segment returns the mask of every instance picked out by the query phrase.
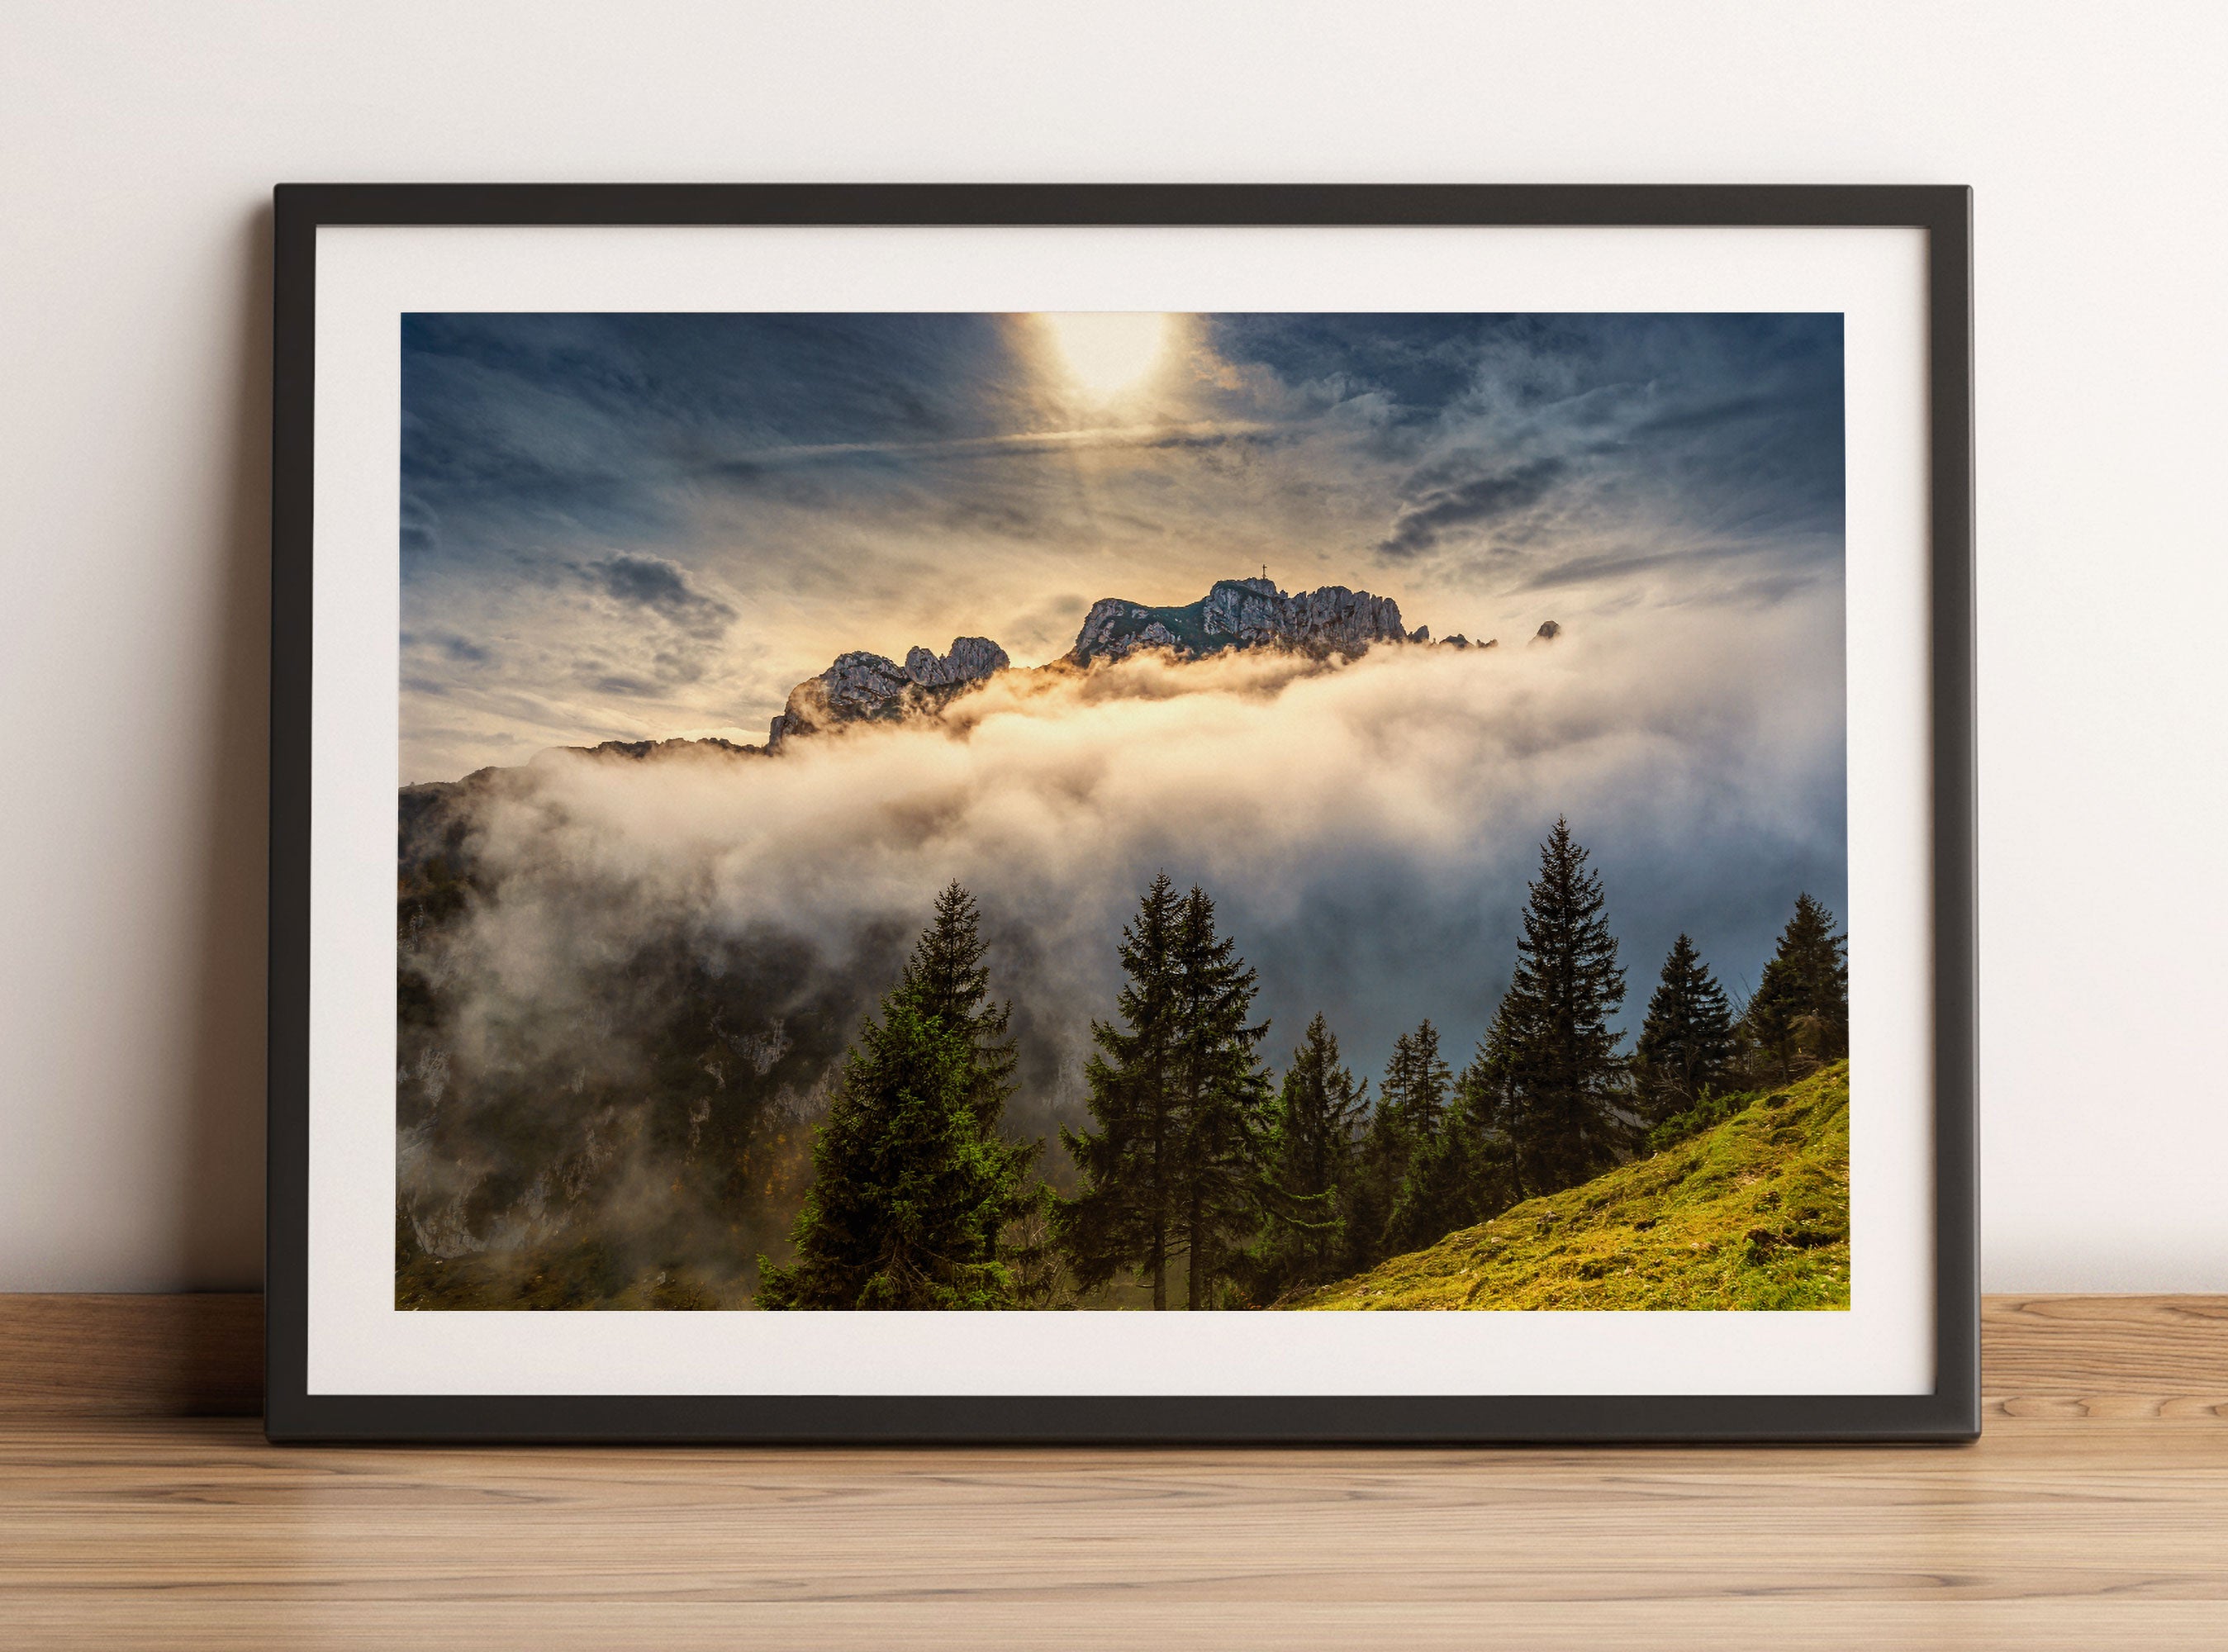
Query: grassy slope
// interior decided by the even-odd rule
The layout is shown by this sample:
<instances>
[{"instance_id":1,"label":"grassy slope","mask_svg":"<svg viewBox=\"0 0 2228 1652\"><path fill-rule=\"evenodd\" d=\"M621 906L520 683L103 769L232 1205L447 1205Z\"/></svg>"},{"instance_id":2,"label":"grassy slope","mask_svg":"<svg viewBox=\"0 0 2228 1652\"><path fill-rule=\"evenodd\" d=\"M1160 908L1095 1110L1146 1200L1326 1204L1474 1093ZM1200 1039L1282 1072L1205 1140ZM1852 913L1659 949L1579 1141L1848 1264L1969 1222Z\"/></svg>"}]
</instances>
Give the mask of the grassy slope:
<instances>
[{"instance_id":1,"label":"grassy slope","mask_svg":"<svg viewBox=\"0 0 2228 1652\"><path fill-rule=\"evenodd\" d=\"M1516 1206L1500 1216L1290 1304L1303 1309L1847 1309L1849 1304L1847 1063L1841 1062L1753 1104L1703 1134L1574 1188Z\"/></svg>"}]
</instances>

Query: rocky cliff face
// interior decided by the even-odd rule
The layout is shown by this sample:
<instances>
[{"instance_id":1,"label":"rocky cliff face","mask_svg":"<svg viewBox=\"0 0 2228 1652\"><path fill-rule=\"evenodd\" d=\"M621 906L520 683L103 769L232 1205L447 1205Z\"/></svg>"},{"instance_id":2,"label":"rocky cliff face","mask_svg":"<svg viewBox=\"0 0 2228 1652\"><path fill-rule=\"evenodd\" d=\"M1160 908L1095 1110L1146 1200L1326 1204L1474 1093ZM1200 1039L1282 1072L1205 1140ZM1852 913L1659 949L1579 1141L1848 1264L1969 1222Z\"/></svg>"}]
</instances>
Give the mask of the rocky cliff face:
<instances>
[{"instance_id":1,"label":"rocky cliff face","mask_svg":"<svg viewBox=\"0 0 2228 1652\"><path fill-rule=\"evenodd\" d=\"M978 681L1006 668L1011 662L1004 650L989 638L977 637L956 637L948 654L939 658L925 647L916 646L908 652L904 670L912 682L925 686L942 686Z\"/></svg>"},{"instance_id":2,"label":"rocky cliff face","mask_svg":"<svg viewBox=\"0 0 2228 1652\"><path fill-rule=\"evenodd\" d=\"M821 674L797 685L770 727L768 749L777 749L791 736L861 721L895 720L912 714L937 709L959 693L1010 664L1005 650L988 637L956 637L949 652L941 657L918 645L910 650L903 667L887 657L864 651L845 652Z\"/></svg>"},{"instance_id":3,"label":"rocky cliff face","mask_svg":"<svg viewBox=\"0 0 2228 1652\"><path fill-rule=\"evenodd\" d=\"M1379 642L1428 641L1428 628L1406 632L1394 600L1335 586L1291 596L1264 579L1218 581L1201 601L1177 608L1155 608L1120 599L1102 599L1092 606L1066 659L1071 664L1087 665L1098 658L1119 659L1143 650L1163 649L1188 659L1232 648L1284 647L1320 655L1358 655Z\"/></svg>"}]
</instances>

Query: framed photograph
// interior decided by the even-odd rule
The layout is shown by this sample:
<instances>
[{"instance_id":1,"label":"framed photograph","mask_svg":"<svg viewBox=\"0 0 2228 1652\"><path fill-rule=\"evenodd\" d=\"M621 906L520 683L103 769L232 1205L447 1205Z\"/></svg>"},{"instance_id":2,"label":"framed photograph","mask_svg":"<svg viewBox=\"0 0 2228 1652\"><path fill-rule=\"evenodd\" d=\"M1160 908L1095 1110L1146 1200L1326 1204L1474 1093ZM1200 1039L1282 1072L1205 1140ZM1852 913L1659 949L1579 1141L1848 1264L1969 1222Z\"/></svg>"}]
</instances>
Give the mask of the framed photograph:
<instances>
[{"instance_id":1,"label":"framed photograph","mask_svg":"<svg viewBox=\"0 0 2228 1652\"><path fill-rule=\"evenodd\" d=\"M273 1439L1329 1443L1967 1437L1977 1431L1969 192L1955 188L302 186L277 190L267 1428Z\"/></svg>"}]
</instances>

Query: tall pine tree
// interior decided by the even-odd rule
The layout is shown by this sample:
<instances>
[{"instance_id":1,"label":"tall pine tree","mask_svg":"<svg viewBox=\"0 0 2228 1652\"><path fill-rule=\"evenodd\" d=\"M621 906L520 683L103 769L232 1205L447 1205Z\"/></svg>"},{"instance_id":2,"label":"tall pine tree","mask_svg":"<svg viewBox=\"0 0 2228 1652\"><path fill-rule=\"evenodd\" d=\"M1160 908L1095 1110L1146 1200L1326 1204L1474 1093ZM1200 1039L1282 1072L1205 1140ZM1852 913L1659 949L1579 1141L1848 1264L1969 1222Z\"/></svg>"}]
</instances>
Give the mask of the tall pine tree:
<instances>
[{"instance_id":1,"label":"tall pine tree","mask_svg":"<svg viewBox=\"0 0 2228 1652\"><path fill-rule=\"evenodd\" d=\"M1587 869L1588 856L1559 817L1541 851L1539 875L1529 886L1515 971L1480 1053L1476 1086L1481 1105L1508 1141L1517 1196L1534 1196L1579 1183L1614 1164L1629 1133L1617 1110L1623 1071L1609 1019L1623 1000L1624 974L1617 964L1617 944L1608 930L1599 876Z\"/></svg>"},{"instance_id":2,"label":"tall pine tree","mask_svg":"<svg viewBox=\"0 0 2228 1652\"><path fill-rule=\"evenodd\" d=\"M1230 1277L1242 1244L1260 1224L1271 1202L1263 1163L1270 1077L1255 1056L1268 1024L1248 1025L1258 976L1235 952L1234 940L1217 932L1213 901L1195 886L1182 904L1177 928L1178 1034L1175 1048L1176 1116L1181 1128L1181 1230L1187 1252L1187 1308L1211 1307L1218 1284Z\"/></svg>"},{"instance_id":3,"label":"tall pine tree","mask_svg":"<svg viewBox=\"0 0 2228 1652\"><path fill-rule=\"evenodd\" d=\"M1438 1031L1427 1018L1412 1031L1398 1036L1381 1084L1377 1112L1389 1118L1411 1144L1427 1138L1437 1130L1445 1109L1452 1081L1451 1073L1441 1056Z\"/></svg>"},{"instance_id":4,"label":"tall pine tree","mask_svg":"<svg viewBox=\"0 0 2228 1652\"><path fill-rule=\"evenodd\" d=\"M1355 1269L1368 1267L1396 1251L1395 1213L1416 1159L1439 1135L1451 1085L1451 1073L1440 1056L1437 1030L1427 1018L1413 1031L1399 1034L1380 1085L1380 1093L1362 1146L1362 1160L1348 1220L1354 1233L1348 1259ZM1412 1212L1401 1219L1404 1225L1412 1220Z\"/></svg>"},{"instance_id":5,"label":"tall pine tree","mask_svg":"<svg viewBox=\"0 0 2228 1652\"><path fill-rule=\"evenodd\" d=\"M1181 1008L1177 940L1183 902L1162 873L1143 896L1136 919L1125 928L1118 955L1126 979L1117 998L1117 1020L1092 1023L1096 1051L1085 1067L1092 1130L1060 1132L1079 1175L1080 1190L1058 1211L1057 1234L1079 1289L1092 1290L1130 1268L1150 1285L1154 1309L1168 1307L1168 1271L1178 1236L1181 1133L1175 1089Z\"/></svg>"},{"instance_id":6,"label":"tall pine tree","mask_svg":"<svg viewBox=\"0 0 2228 1652\"><path fill-rule=\"evenodd\" d=\"M941 998L924 960L936 957L947 914L970 908L957 891L923 939L902 979L881 1001L880 1018L868 1017L845 1060L840 1092L814 1143L815 1178L793 1228L798 1259L785 1268L762 1262L758 1303L762 1309L996 1309L1015 1305L1014 1281L1000 1254L1000 1234L1041 1201L1028 1178L1038 1146L999 1140L983 1100L1002 1079L986 1080L980 1029L948 992ZM996 1072L998 1056L995 1046L986 1059Z\"/></svg>"},{"instance_id":7,"label":"tall pine tree","mask_svg":"<svg viewBox=\"0 0 2228 1652\"><path fill-rule=\"evenodd\" d=\"M1806 893L1799 894L1795 911L1783 932L1774 957L1767 963L1740 1023L1738 1038L1744 1077L1757 1084L1779 1084L1848 1054L1847 937L1834 933L1835 916Z\"/></svg>"},{"instance_id":8,"label":"tall pine tree","mask_svg":"<svg viewBox=\"0 0 2228 1652\"><path fill-rule=\"evenodd\" d=\"M1513 1202L1507 1144L1494 1126L1490 1109L1473 1073L1465 1073L1439 1105L1429 1110L1430 1125L1414 1130L1405 1171L1395 1192L1386 1223L1384 1248L1388 1254L1427 1247L1453 1232L1487 1219ZM1436 1069L1433 1095L1444 1087L1445 1069L1437 1060L1437 1034L1427 1021L1418 1031L1417 1054L1429 1054L1429 1069Z\"/></svg>"},{"instance_id":9,"label":"tall pine tree","mask_svg":"<svg viewBox=\"0 0 2228 1652\"><path fill-rule=\"evenodd\" d=\"M1011 1003L991 1000L977 909L972 895L955 880L937 896L932 923L919 939L903 975L901 986L917 1006L967 1039L974 1053L971 1101L985 1130L995 1130L1015 1087L1016 1047L1008 1032Z\"/></svg>"},{"instance_id":10,"label":"tall pine tree","mask_svg":"<svg viewBox=\"0 0 2228 1652\"><path fill-rule=\"evenodd\" d=\"M1118 1022L1093 1022L1098 1051L1085 1068L1094 1130L1062 1132L1082 1185L1060 1211L1060 1239L1079 1288L1092 1290L1129 1269L1150 1285L1156 1309L1170 1307L1169 1273L1178 1254L1184 1258L1187 1306L1206 1308L1242 1262L1242 1247L1276 1200L1264 1171L1269 1079L1253 1053L1267 1027L1248 1024L1257 976L1215 927L1213 901L1198 887L1181 898L1163 874L1147 890L1118 952L1127 979L1117 998Z\"/></svg>"},{"instance_id":11,"label":"tall pine tree","mask_svg":"<svg viewBox=\"0 0 2228 1652\"><path fill-rule=\"evenodd\" d=\"M1386 1220L1384 1249L1390 1254L1426 1248L1454 1232L1489 1219L1514 1202L1509 1153L1505 1143L1473 1105L1472 1086L1460 1082L1436 1132L1417 1147Z\"/></svg>"},{"instance_id":12,"label":"tall pine tree","mask_svg":"<svg viewBox=\"0 0 2228 1652\"><path fill-rule=\"evenodd\" d=\"M1259 1299L1271 1300L1295 1286L1328 1282L1345 1274L1346 1236L1342 1219L1356 1166L1357 1133L1367 1111L1366 1088L1341 1061L1338 1042L1320 1011L1312 1017L1287 1069L1271 1111L1268 1175L1274 1184L1290 1196L1291 1207L1273 1211L1259 1251Z\"/></svg>"},{"instance_id":13,"label":"tall pine tree","mask_svg":"<svg viewBox=\"0 0 2228 1652\"><path fill-rule=\"evenodd\" d=\"M1725 992L1699 956L1687 935L1678 935L1665 961L1636 1045L1634 1074L1639 1112L1650 1125L1691 1108L1723 1079L1732 1049L1732 1019Z\"/></svg>"}]
</instances>

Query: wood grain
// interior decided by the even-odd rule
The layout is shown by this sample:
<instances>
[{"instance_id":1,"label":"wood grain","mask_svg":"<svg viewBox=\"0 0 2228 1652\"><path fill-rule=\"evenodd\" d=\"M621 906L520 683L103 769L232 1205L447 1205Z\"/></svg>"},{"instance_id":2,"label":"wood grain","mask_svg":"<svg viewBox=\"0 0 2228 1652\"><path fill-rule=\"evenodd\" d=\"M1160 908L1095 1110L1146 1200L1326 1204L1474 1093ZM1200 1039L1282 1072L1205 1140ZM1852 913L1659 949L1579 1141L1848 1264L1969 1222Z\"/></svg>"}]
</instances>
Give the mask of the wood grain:
<instances>
[{"instance_id":1,"label":"wood grain","mask_svg":"<svg viewBox=\"0 0 2228 1652\"><path fill-rule=\"evenodd\" d=\"M1984 1299L1982 1317L1983 1383L1988 1413L1994 1416L2127 1418L2162 1417L2228 1418L2228 1297L2103 1296L2000 1296Z\"/></svg>"},{"instance_id":2,"label":"wood grain","mask_svg":"<svg viewBox=\"0 0 2228 1652\"><path fill-rule=\"evenodd\" d=\"M272 1450L252 1421L106 1415L48 1405L0 1412L0 1642L19 1646L371 1647L1350 1648L1359 1646L1591 1648L2223 1648L2228 1630L2228 1299L2023 1297L1992 1300L1987 1316L1989 1429L1972 1447L1332 1451ZM83 1369L50 1347L36 1364L0 1348L0 1379L22 1390L23 1370Z\"/></svg>"},{"instance_id":3,"label":"wood grain","mask_svg":"<svg viewBox=\"0 0 2228 1652\"><path fill-rule=\"evenodd\" d=\"M0 1414L259 1416L262 1393L263 1314L259 1292L168 1295L0 1294Z\"/></svg>"}]
</instances>

